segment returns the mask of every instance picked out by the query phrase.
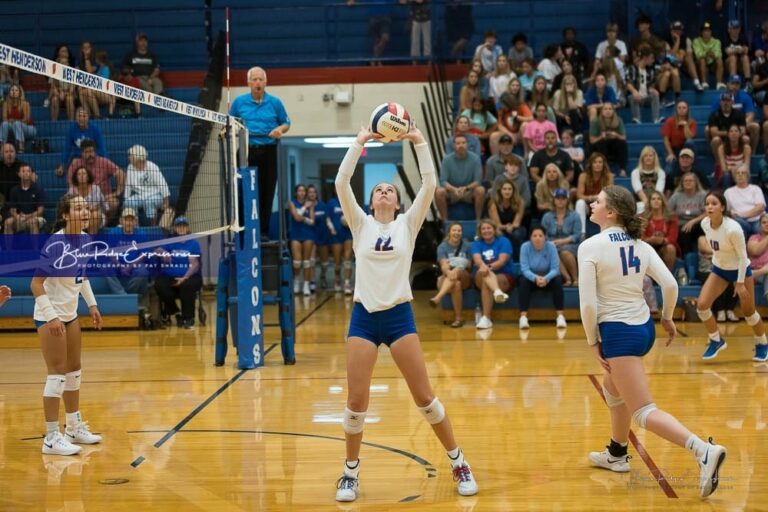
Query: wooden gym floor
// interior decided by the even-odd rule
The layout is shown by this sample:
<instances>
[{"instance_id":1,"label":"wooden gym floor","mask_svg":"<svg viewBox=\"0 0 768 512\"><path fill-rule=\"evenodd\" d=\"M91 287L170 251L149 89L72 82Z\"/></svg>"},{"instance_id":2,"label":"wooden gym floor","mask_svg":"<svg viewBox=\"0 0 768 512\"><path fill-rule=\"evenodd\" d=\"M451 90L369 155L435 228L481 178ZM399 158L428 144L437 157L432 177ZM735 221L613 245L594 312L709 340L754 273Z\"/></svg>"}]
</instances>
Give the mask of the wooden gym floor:
<instances>
[{"instance_id":1,"label":"wooden gym floor","mask_svg":"<svg viewBox=\"0 0 768 512\"><path fill-rule=\"evenodd\" d=\"M265 368L244 372L236 370L232 353L225 367L213 367L213 325L192 330L86 332L84 336L82 411L95 432L103 433L105 441L74 457L44 456L39 452L43 427L41 397L45 371L34 332L0 333L0 509L4 511L275 511L282 510L341 511L673 510L768 510L768 410L768 365L751 363L752 339L744 323L724 326L729 346L713 363L701 361L705 337L701 324L678 324L684 334L668 349L659 342L645 360L655 400L702 437L710 435L729 449L718 492L705 502L697 496L697 464L687 452L637 429L630 474L621 475L588 466L587 452L602 449L609 437L609 415L598 391L599 368L586 346L581 325L574 320L559 337L552 322L537 324L522 338L514 322L500 322L483 336L469 325L459 330L443 326L437 313L425 306L427 293L419 292L414 304L431 379L453 422L458 439L477 477L481 494L467 498L458 497L444 452L416 408L386 348L382 348L374 376L362 457L361 496L356 504L338 505L333 499L344 453L341 419L346 392L344 340L351 299L330 295L298 300L297 366L283 367L276 328L267 329ZM274 321L274 308L267 308L267 321Z\"/></svg>"}]
</instances>

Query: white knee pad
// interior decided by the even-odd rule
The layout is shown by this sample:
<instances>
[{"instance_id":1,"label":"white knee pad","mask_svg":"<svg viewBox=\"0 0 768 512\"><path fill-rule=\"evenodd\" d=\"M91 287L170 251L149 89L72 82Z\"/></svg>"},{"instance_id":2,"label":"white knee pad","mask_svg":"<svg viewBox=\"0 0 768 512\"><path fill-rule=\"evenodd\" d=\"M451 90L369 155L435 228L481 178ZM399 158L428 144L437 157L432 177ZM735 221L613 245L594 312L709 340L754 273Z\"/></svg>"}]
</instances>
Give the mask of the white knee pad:
<instances>
[{"instance_id":1,"label":"white knee pad","mask_svg":"<svg viewBox=\"0 0 768 512\"><path fill-rule=\"evenodd\" d=\"M703 310L697 309L697 313L700 319L700 320L705 321L709 319L713 316L711 309L707 309Z\"/></svg>"},{"instance_id":2,"label":"white knee pad","mask_svg":"<svg viewBox=\"0 0 768 512\"><path fill-rule=\"evenodd\" d=\"M351 270L352 268L352 261L350 260L345 260L343 263L343 265L344 269Z\"/></svg>"},{"instance_id":3,"label":"white knee pad","mask_svg":"<svg viewBox=\"0 0 768 512\"><path fill-rule=\"evenodd\" d=\"M440 401L436 396L432 402L428 405L424 407L418 407L418 408L425 418L427 422L433 425L437 424L443 421L445 417L445 411L444 407Z\"/></svg>"},{"instance_id":4,"label":"white knee pad","mask_svg":"<svg viewBox=\"0 0 768 512\"><path fill-rule=\"evenodd\" d=\"M365 418L368 412L355 412L345 407L343 423L343 428L346 434L358 434L362 432L364 428Z\"/></svg>"},{"instance_id":5,"label":"white knee pad","mask_svg":"<svg viewBox=\"0 0 768 512\"><path fill-rule=\"evenodd\" d=\"M658 409L655 403L650 403L637 410L633 413L633 419L638 426L644 429L646 428L646 423L648 416L654 411Z\"/></svg>"},{"instance_id":6,"label":"white knee pad","mask_svg":"<svg viewBox=\"0 0 768 512\"><path fill-rule=\"evenodd\" d=\"M613 395L603 386L602 390L607 404L609 408L617 407L625 403L622 397Z\"/></svg>"},{"instance_id":7,"label":"white knee pad","mask_svg":"<svg viewBox=\"0 0 768 512\"><path fill-rule=\"evenodd\" d=\"M65 374L65 380L64 391L76 391L80 389L81 381L81 377L82 371L78 370Z\"/></svg>"},{"instance_id":8,"label":"white knee pad","mask_svg":"<svg viewBox=\"0 0 768 512\"><path fill-rule=\"evenodd\" d=\"M302 265L302 261L300 260L292 260L292 265L294 270L296 270L300 269Z\"/></svg>"},{"instance_id":9,"label":"white knee pad","mask_svg":"<svg viewBox=\"0 0 768 512\"><path fill-rule=\"evenodd\" d=\"M310 260L303 260L303 267L304 269L308 269L312 268L312 261Z\"/></svg>"},{"instance_id":10,"label":"white knee pad","mask_svg":"<svg viewBox=\"0 0 768 512\"><path fill-rule=\"evenodd\" d=\"M761 320L761 316L759 312L755 311L753 314L745 318L746 322L749 326L754 326L760 322Z\"/></svg>"},{"instance_id":11,"label":"white knee pad","mask_svg":"<svg viewBox=\"0 0 768 512\"><path fill-rule=\"evenodd\" d=\"M65 383L66 379L65 375L56 374L54 375L48 375L46 381L43 394L44 397L61 398L65 388Z\"/></svg>"}]
</instances>

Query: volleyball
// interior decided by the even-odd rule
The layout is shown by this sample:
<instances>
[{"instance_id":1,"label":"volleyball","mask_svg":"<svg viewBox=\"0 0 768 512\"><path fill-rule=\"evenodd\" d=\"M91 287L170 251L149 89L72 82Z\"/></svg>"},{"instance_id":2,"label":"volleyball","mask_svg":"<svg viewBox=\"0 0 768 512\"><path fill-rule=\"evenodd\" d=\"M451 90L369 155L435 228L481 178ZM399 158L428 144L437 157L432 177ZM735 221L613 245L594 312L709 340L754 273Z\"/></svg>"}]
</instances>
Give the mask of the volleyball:
<instances>
[{"instance_id":1,"label":"volleyball","mask_svg":"<svg viewBox=\"0 0 768 512\"><path fill-rule=\"evenodd\" d=\"M409 131L411 124L410 116L406 109L400 104L393 102L387 102L376 107L371 114L370 126L372 131L382 136L381 142L390 142L400 140Z\"/></svg>"}]
</instances>

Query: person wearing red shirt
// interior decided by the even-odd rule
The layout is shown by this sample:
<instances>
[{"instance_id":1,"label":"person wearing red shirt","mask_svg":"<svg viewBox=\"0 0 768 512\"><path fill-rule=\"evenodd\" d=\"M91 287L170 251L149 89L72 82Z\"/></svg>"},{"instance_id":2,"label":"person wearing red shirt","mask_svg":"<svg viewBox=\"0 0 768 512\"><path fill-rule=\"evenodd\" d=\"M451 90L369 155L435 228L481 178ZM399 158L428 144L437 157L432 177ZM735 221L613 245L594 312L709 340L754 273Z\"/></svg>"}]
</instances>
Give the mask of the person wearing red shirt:
<instances>
[{"instance_id":1,"label":"person wearing red shirt","mask_svg":"<svg viewBox=\"0 0 768 512\"><path fill-rule=\"evenodd\" d=\"M661 130L666 151L666 159L667 163L671 163L675 161L679 152L680 152L688 141L693 141L697 133L697 122L689 115L689 105L684 101L677 101L675 115L668 118L664 123Z\"/></svg>"}]
</instances>

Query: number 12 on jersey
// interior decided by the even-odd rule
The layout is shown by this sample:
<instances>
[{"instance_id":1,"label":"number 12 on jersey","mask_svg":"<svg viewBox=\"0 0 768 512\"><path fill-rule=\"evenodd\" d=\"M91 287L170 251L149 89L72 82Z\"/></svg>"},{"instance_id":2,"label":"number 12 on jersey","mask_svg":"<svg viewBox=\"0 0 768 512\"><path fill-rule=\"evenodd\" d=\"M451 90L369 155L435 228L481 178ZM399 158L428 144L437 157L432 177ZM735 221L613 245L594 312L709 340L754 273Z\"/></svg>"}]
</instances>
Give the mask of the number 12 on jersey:
<instances>
[{"instance_id":1,"label":"number 12 on jersey","mask_svg":"<svg viewBox=\"0 0 768 512\"><path fill-rule=\"evenodd\" d=\"M634 251L634 246L628 246L620 247L620 259L621 257L623 275L627 276L629 272L629 268L633 267L636 273L640 273L640 261L639 257L635 256Z\"/></svg>"}]
</instances>

